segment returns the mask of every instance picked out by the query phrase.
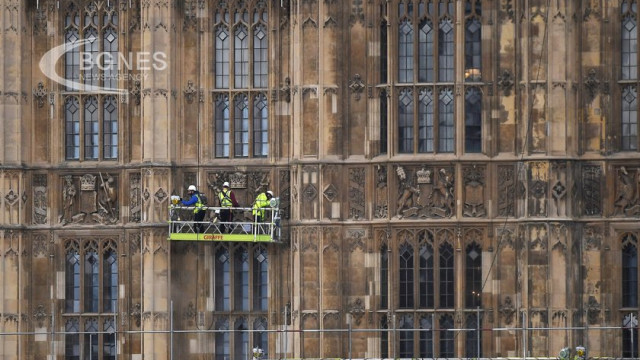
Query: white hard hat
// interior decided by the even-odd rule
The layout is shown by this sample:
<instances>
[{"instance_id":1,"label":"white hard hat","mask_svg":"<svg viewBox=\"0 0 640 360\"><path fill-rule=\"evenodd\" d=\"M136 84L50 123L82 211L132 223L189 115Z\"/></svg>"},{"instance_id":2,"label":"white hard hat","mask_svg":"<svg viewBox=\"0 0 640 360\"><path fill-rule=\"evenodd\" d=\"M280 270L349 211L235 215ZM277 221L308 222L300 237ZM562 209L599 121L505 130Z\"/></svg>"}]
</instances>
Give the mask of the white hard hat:
<instances>
[{"instance_id":1,"label":"white hard hat","mask_svg":"<svg viewBox=\"0 0 640 360\"><path fill-rule=\"evenodd\" d=\"M266 193L272 196L273 198L274 195L272 191L267 191Z\"/></svg>"},{"instance_id":2,"label":"white hard hat","mask_svg":"<svg viewBox=\"0 0 640 360\"><path fill-rule=\"evenodd\" d=\"M191 185L188 187L188 191L197 191L197 189L195 185Z\"/></svg>"},{"instance_id":3,"label":"white hard hat","mask_svg":"<svg viewBox=\"0 0 640 360\"><path fill-rule=\"evenodd\" d=\"M223 185L223 187L229 187L229 182L224 182Z\"/></svg>"}]
</instances>

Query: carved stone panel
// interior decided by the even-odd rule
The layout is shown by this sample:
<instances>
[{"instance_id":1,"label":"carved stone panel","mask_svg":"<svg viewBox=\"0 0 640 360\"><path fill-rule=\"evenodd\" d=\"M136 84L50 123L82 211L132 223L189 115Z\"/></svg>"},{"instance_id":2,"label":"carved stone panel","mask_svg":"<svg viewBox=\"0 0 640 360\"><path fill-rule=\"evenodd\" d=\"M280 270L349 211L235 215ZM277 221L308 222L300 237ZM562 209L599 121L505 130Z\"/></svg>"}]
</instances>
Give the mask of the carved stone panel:
<instances>
[{"instance_id":1,"label":"carved stone panel","mask_svg":"<svg viewBox=\"0 0 640 360\"><path fill-rule=\"evenodd\" d=\"M133 173L130 175L129 194L129 221L136 223L139 223L141 220L142 200L141 198L142 194L141 185L141 173Z\"/></svg>"},{"instance_id":2,"label":"carved stone panel","mask_svg":"<svg viewBox=\"0 0 640 360\"><path fill-rule=\"evenodd\" d=\"M449 167L437 167L423 166L419 168L396 166L395 170L398 180L398 185L396 207L395 211L398 218L448 218L455 215L455 172L453 168Z\"/></svg>"},{"instance_id":3,"label":"carved stone panel","mask_svg":"<svg viewBox=\"0 0 640 360\"><path fill-rule=\"evenodd\" d=\"M47 174L36 174L33 178L33 210L32 219L33 223L38 225L42 224L46 224L48 220L48 203Z\"/></svg>"},{"instance_id":4,"label":"carved stone panel","mask_svg":"<svg viewBox=\"0 0 640 360\"><path fill-rule=\"evenodd\" d=\"M614 188L615 195L613 199L613 216L640 216L640 202L638 196L639 177L637 169L628 169L624 166L615 169L614 173L616 178Z\"/></svg>"},{"instance_id":5,"label":"carved stone panel","mask_svg":"<svg viewBox=\"0 0 640 360\"><path fill-rule=\"evenodd\" d=\"M473 165L469 167L464 167L463 172L464 190L463 188L464 203L463 216L468 217L486 217L485 200L485 167Z\"/></svg>"},{"instance_id":6,"label":"carved stone panel","mask_svg":"<svg viewBox=\"0 0 640 360\"><path fill-rule=\"evenodd\" d=\"M498 167L498 202L497 206L498 216L503 217L515 216L515 205L516 183L514 165L502 165Z\"/></svg>"},{"instance_id":7,"label":"carved stone panel","mask_svg":"<svg viewBox=\"0 0 640 360\"><path fill-rule=\"evenodd\" d=\"M63 178L62 201L62 208L59 217L59 222L64 225L71 224L91 224L95 223L104 224L113 224L118 222L119 218L119 210L117 184L117 180L114 176L100 173L96 175L92 174L86 174L81 176L67 175Z\"/></svg>"},{"instance_id":8,"label":"carved stone panel","mask_svg":"<svg viewBox=\"0 0 640 360\"><path fill-rule=\"evenodd\" d=\"M548 188L549 186L548 163L544 162L531 162L529 168L528 188L529 192L528 202L529 216L539 216L544 217L548 216Z\"/></svg>"},{"instance_id":9,"label":"carved stone panel","mask_svg":"<svg viewBox=\"0 0 640 360\"><path fill-rule=\"evenodd\" d=\"M365 168L351 168L349 171L349 218L355 220L364 219L365 215Z\"/></svg>"},{"instance_id":10,"label":"carved stone panel","mask_svg":"<svg viewBox=\"0 0 640 360\"><path fill-rule=\"evenodd\" d=\"M585 215L590 216L595 216L602 215L602 195L601 188L602 168L598 165L588 165L583 167L582 172L582 207Z\"/></svg>"}]
</instances>

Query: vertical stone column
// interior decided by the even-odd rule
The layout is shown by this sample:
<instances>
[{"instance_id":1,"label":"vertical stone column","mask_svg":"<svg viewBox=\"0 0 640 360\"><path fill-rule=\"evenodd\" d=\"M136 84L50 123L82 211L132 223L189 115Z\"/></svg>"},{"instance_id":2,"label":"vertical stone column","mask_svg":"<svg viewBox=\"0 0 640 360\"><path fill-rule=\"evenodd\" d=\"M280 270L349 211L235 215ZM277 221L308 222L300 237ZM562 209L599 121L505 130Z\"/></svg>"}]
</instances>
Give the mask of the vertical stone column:
<instances>
[{"instance_id":1,"label":"vertical stone column","mask_svg":"<svg viewBox=\"0 0 640 360\"><path fill-rule=\"evenodd\" d=\"M141 223L149 226L142 231L142 261L141 326L143 331L163 331L170 330L170 255L166 222L168 215L169 196L172 188L171 173L167 167L175 158L176 149L175 107L177 91L173 78L176 66L175 48L176 34L176 2L167 0L147 0L141 2L141 32L140 57L148 61L138 65L142 74L141 85L141 125L142 161L150 166L142 171L142 198L143 206ZM142 357L152 359L170 359L170 334L145 332L142 337Z\"/></svg>"}]
</instances>

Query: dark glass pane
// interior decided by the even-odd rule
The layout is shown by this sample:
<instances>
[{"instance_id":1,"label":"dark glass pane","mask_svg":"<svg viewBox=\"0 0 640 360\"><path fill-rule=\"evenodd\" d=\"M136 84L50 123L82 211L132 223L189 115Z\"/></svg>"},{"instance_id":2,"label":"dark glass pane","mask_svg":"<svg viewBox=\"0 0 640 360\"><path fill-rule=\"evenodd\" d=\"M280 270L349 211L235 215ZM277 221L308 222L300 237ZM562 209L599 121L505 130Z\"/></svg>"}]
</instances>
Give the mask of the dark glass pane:
<instances>
[{"instance_id":1,"label":"dark glass pane","mask_svg":"<svg viewBox=\"0 0 640 360\"><path fill-rule=\"evenodd\" d=\"M264 94L259 94L254 98L253 111L253 157L267 157L269 148L268 139L268 105L266 97Z\"/></svg>"},{"instance_id":2,"label":"dark glass pane","mask_svg":"<svg viewBox=\"0 0 640 360\"><path fill-rule=\"evenodd\" d=\"M637 79L637 29L635 16L626 15L622 22L621 33L621 76L623 80L633 80Z\"/></svg>"},{"instance_id":3,"label":"dark glass pane","mask_svg":"<svg viewBox=\"0 0 640 360\"><path fill-rule=\"evenodd\" d=\"M637 133L638 122L637 118L638 114L637 105L637 91L635 87L631 86L626 86L622 92L622 112L621 127L622 125L621 134L621 150L637 150L637 142L638 144Z\"/></svg>"},{"instance_id":4,"label":"dark glass pane","mask_svg":"<svg viewBox=\"0 0 640 360\"><path fill-rule=\"evenodd\" d=\"M388 133L388 102L387 95L386 91L381 91L380 98L380 154L386 154L388 150L388 143L387 139Z\"/></svg>"},{"instance_id":5,"label":"dark glass pane","mask_svg":"<svg viewBox=\"0 0 640 360\"><path fill-rule=\"evenodd\" d=\"M455 343L454 332L450 331L439 331L440 339L440 352L439 357L450 358L454 357L454 345ZM448 315L443 315L440 320L440 330L447 330L453 328L453 320L452 316Z\"/></svg>"},{"instance_id":6,"label":"dark glass pane","mask_svg":"<svg viewBox=\"0 0 640 360\"><path fill-rule=\"evenodd\" d=\"M67 252L65 266L65 312L70 313L76 313L80 312L80 257L77 251L73 250Z\"/></svg>"},{"instance_id":7,"label":"dark glass pane","mask_svg":"<svg viewBox=\"0 0 640 360\"><path fill-rule=\"evenodd\" d=\"M228 29L224 26L218 26L215 31L216 35L215 42L215 87L219 89L229 88L229 71L230 66L229 59L230 46Z\"/></svg>"},{"instance_id":8,"label":"dark glass pane","mask_svg":"<svg viewBox=\"0 0 640 360\"><path fill-rule=\"evenodd\" d=\"M381 263L380 274L380 305L381 309L387 309L388 305L388 288L389 262L389 258L388 251L385 245L381 250L380 259Z\"/></svg>"},{"instance_id":9,"label":"dark glass pane","mask_svg":"<svg viewBox=\"0 0 640 360\"><path fill-rule=\"evenodd\" d=\"M230 311L230 262L229 253L226 248L221 248L216 252L215 263L214 281L215 301L215 309L218 311Z\"/></svg>"},{"instance_id":10,"label":"dark glass pane","mask_svg":"<svg viewBox=\"0 0 640 360\"><path fill-rule=\"evenodd\" d=\"M264 247L259 247L254 250L253 269L253 303L254 311L266 311L268 306L268 256L267 251Z\"/></svg>"},{"instance_id":11,"label":"dark glass pane","mask_svg":"<svg viewBox=\"0 0 640 360\"><path fill-rule=\"evenodd\" d=\"M413 331L404 331L401 329L413 329L413 315L401 315L399 318L399 324L398 328L400 329L399 334L399 354L400 358L412 358L414 355L414 348Z\"/></svg>"},{"instance_id":12,"label":"dark glass pane","mask_svg":"<svg viewBox=\"0 0 640 360\"><path fill-rule=\"evenodd\" d=\"M399 36L398 43L398 81L401 83L406 83L413 82L413 70L414 66L413 63L414 59L413 40L413 26L409 20L404 20L400 25L398 35Z\"/></svg>"},{"instance_id":13,"label":"dark glass pane","mask_svg":"<svg viewBox=\"0 0 640 360\"><path fill-rule=\"evenodd\" d=\"M266 27L262 24L259 24L254 27L253 54L253 70L254 82L253 86L256 88L268 88L268 40Z\"/></svg>"},{"instance_id":14,"label":"dark glass pane","mask_svg":"<svg viewBox=\"0 0 640 360\"><path fill-rule=\"evenodd\" d=\"M234 46L234 84L235 88L247 88L248 86L249 51L249 38L246 26L242 25L236 27L235 31Z\"/></svg>"},{"instance_id":15,"label":"dark glass pane","mask_svg":"<svg viewBox=\"0 0 640 360\"><path fill-rule=\"evenodd\" d=\"M230 332L227 331L215 332L215 360L227 360L231 359L230 348ZM229 330L228 320L224 319L219 321L216 325L216 330Z\"/></svg>"},{"instance_id":16,"label":"dark glass pane","mask_svg":"<svg viewBox=\"0 0 640 360\"><path fill-rule=\"evenodd\" d=\"M103 109L103 157L106 159L117 159L118 155L118 102L116 96L108 96L104 98Z\"/></svg>"},{"instance_id":17,"label":"dark glass pane","mask_svg":"<svg viewBox=\"0 0 640 360\"><path fill-rule=\"evenodd\" d=\"M248 97L244 94L239 94L234 99L235 106L234 111L234 157L249 157L249 114Z\"/></svg>"},{"instance_id":18,"label":"dark glass pane","mask_svg":"<svg viewBox=\"0 0 640 360\"><path fill-rule=\"evenodd\" d=\"M387 318L386 316L383 316L380 322L380 326L381 330L380 334L381 344L381 350L380 348L382 358L388 358L389 356L389 332L387 331L388 327Z\"/></svg>"},{"instance_id":19,"label":"dark glass pane","mask_svg":"<svg viewBox=\"0 0 640 360\"><path fill-rule=\"evenodd\" d=\"M439 277L440 301L440 308L454 308L454 264L453 249L451 245L446 243L440 246L439 271L440 279Z\"/></svg>"},{"instance_id":20,"label":"dark glass pane","mask_svg":"<svg viewBox=\"0 0 640 360\"><path fill-rule=\"evenodd\" d=\"M79 332L79 324L77 319L67 319L65 323L65 329L66 335L64 336L65 342L64 346L65 348L65 359L74 360L80 360L80 335L75 333Z\"/></svg>"},{"instance_id":21,"label":"dark glass pane","mask_svg":"<svg viewBox=\"0 0 640 360\"><path fill-rule=\"evenodd\" d=\"M638 307L638 261L637 248L633 244L629 243L622 248L622 307Z\"/></svg>"},{"instance_id":22,"label":"dark glass pane","mask_svg":"<svg viewBox=\"0 0 640 360\"><path fill-rule=\"evenodd\" d=\"M434 262L433 249L430 244L422 244L420 248L420 259L419 257L420 267L419 272L420 282L419 286L420 290L419 296L421 308L434 308Z\"/></svg>"},{"instance_id":23,"label":"dark glass pane","mask_svg":"<svg viewBox=\"0 0 640 360\"><path fill-rule=\"evenodd\" d=\"M453 82L454 62L454 28L451 20L447 18L441 21L439 27L439 45L438 49L439 73L439 81L444 82Z\"/></svg>"},{"instance_id":24,"label":"dark glass pane","mask_svg":"<svg viewBox=\"0 0 640 360\"><path fill-rule=\"evenodd\" d=\"M387 22L384 20L380 27L380 83L387 83L388 79L387 66L388 68L388 57L387 59L388 45Z\"/></svg>"},{"instance_id":25,"label":"dark glass pane","mask_svg":"<svg viewBox=\"0 0 640 360\"><path fill-rule=\"evenodd\" d=\"M229 101L228 95L219 95L216 100L215 117L215 157L229 157L230 135Z\"/></svg>"},{"instance_id":26,"label":"dark glass pane","mask_svg":"<svg viewBox=\"0 0 640 360\"><path fill-rule=\"evenodd\" d=\"M474 308L481 305L481 299L480 295L482 290L482 252L479 245L474 242L467 247L466 252L465 275L466 288L465 301L466 308Z\"/></svg>"},{"instance_id":27,"label":"dark glass pane","mask_svg":"<svg viewBox=\"0 0 640 360\"><path fill-rule=\"evenodd\" d=\"M473 18L467 21L465 29L465 80L474 81L481 81L481 58L482 54L481 33L481 29L482 27L480 22L477 18Z\"/></svg>"},{"instance_id":28,"label":"dark glass pane","mask_svg":"<svg viewBox=\"0 0 640 360\"><path fill-rule=\"evenodd\" d=\"M78 98L73 96L71 97L67 97L65 101L65 156L67 160L79 160L80 140L80 110Z\"/></svg>"},{"instance_id":29,"label":"dark glass pane","mask_svg":"<svg viewBox=\"0 0 640 360\"><path fill-rule=\"evenodd\" d=\"M438 151L442 153L449 153L454 152L454 129L455 131L454 122L454 97L451 89L448 88L441 90L439 98L439 114L438 133L439 137L438 142Z\"/></svg>"},{"instance_id":30,"label":"dark glass pane","mask_svg":"<svg viewBox=\"0 0 640 360\"><path fill-rule=\"evenodd\" d=\"M401 245L399 253L399 308L413 308L414 304L414 282L413 275L414 271L413 248L407 243Z\"/></svg>"},{"instance_id":31,"label":"dark glass pane","mask_svg":"<svg viewBox=\"0 0 640 360\"><path fill-rule=\"evenodd\" d=\"M88 312L97 313L99 310L98 306L99 300L99 260L96 251L92 250L85 253L84 270L84 312Z\"/></svg>"},{"instance_id":32,"label":"dark glass pane","mask_svg":"<svg viewBox=\"0 0 640 360\"><path fill-rule=\"evenodd\" d=\"M433 152L434 150L433 146L434 140L434 108L433 95L431 89L421 89L419 95L418 122L418 152L422 153Z\"/></svg>"},{"instance_id":33,"label":"dark glass pane","mask_svg":"<svg viewBox=\"0 0 640 360\"><path fill-rule=\"evenodd\" d=\"M411 89L402 89L399 94L398 109L398 153L413 153L414 110L413 101L413 95Z\"/></svg>"},{"instance_id":34,"label":"dark glass pane","mask_svg":"<svg viewBox=\"0 0 640 360\"><path fill-rule=\"evenodd\" d=\"M418 46L419 50L419 55L418 57L419 65L418 82L432 82L434 79L434 35L433 26L431 22L427 20L423 20L420 24L419 38L419 42Z\"/></svg>"},{"instance_id":35,"label":"dark glass pane","mask_svg":"<svg viewBox=\"0 0 640 360\"><path fill-rule=\"evenodd\" d=\"M99 111L97 96L91 96L85 99L84 108L84 159L97 160L99 155L99 121L98 117Z\"/></svg>"},{"instance_id":36,"label":"dark glass pane","mask_svg":"<svg viewBox=\"0 0 640 360\"><path fill-rule=\"evenodd\" d=\"M482 352L481 345L482 341L481 336L481 332L476 330L472 330L470 331L466 331L465 348L466 349L465 353L466 357L471 358L475 358L480 357ZM471 314L467 316L465 327L468 329L478 329L478 323L477 314Z\"/></svg>"},{"instance_id":37,"label":"dark glass pane","mask_svg":"<svg viewBox=\"0 0 640 360\"><path fill-rule=\"evenodd\" d=\"M250 351L249 346L249 334L246 319L242 318L236 321L234 336L234 358L241 359L250 359L249 355Z\"/></svg>"},{"instance_id":38,"label":"dark glass pane","mask_svg":"<svg viewBox=\"0 0 640 360\"><path fill-rule=\"evenodd\" d=\"M433 358L433 338L434 334L432 320L431 316L423 316L420 320L420 342L419 347L420 353L420 357L425 358Z\"/></svg>"},{"instance_id":39,"label":"dark glass pane","mask_svg":"<svg viewBox=\"0 0 640 360\"><path fill-rule=\"evenodd\" d=\"M465 153L479 153L482 149L482 96L480 92L477 88L471 88L466 92L465 105Z\"/></svg>"}]
</instances>

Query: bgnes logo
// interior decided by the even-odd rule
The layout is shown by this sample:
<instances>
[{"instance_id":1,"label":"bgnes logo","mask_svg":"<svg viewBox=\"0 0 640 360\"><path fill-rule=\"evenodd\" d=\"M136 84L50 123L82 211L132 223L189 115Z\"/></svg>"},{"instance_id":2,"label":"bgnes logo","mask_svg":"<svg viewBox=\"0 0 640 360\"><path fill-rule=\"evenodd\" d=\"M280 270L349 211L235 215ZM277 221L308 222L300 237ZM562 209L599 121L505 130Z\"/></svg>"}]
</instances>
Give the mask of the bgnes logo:
<instances>
[{"instance_id":1,"label":"bgnes logo","mask_svg":"<svg viewBox=\"0 0 640 360\"><path fill-rule=\"evenodd\" d=\"M92 53L79 51L72 54L78 54L74 62L78 62L78 70L83 71L79 76L98 76L98 78L91 78L89 83L67 79L59 75L56 70L56 64L69 52L99 40L95 39L83 39L72 43L65 43L55 47L44 54L39 63L40 68L44 75L53 81L65 86L69 90L119 95L128 93L128 89L92 85L93 81L107 76L106 71L109 77L117 79L127 78L134 78L134 74L119 73L123 70L137 70L143 73L152 69L162 71L168 67L166 54L162 52L139 52L134 55L130 52L127 57L121 53L102 52ZM101 74L88 73L86 71L100 69Z\"/></svg>"}]
</instances>

